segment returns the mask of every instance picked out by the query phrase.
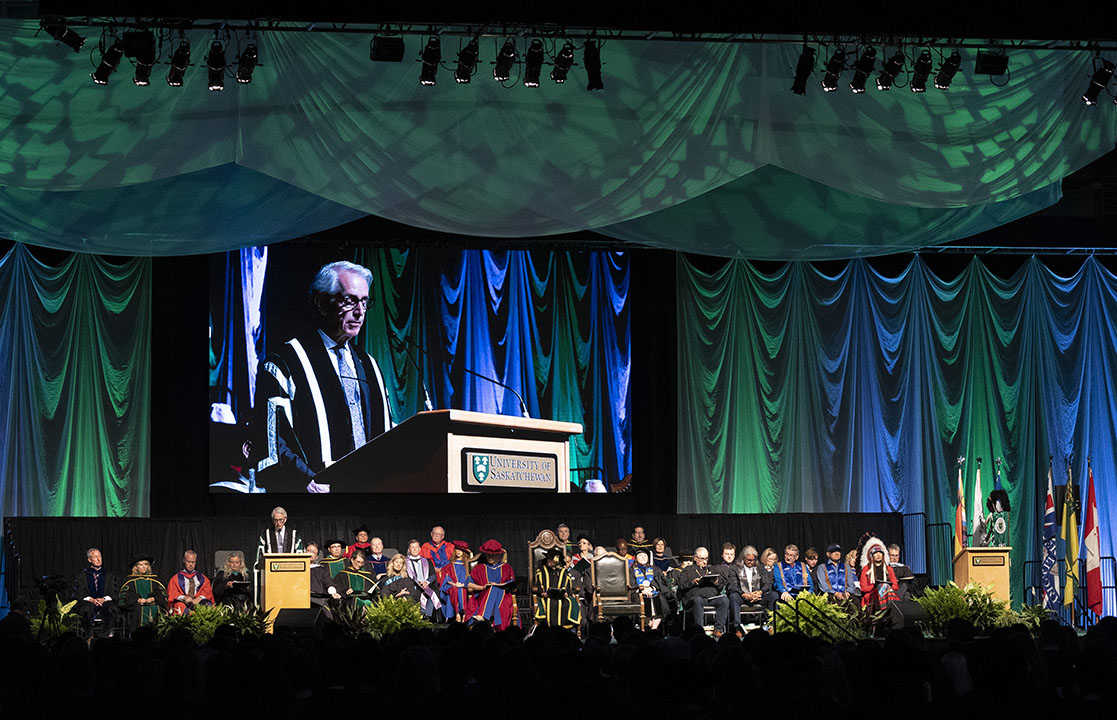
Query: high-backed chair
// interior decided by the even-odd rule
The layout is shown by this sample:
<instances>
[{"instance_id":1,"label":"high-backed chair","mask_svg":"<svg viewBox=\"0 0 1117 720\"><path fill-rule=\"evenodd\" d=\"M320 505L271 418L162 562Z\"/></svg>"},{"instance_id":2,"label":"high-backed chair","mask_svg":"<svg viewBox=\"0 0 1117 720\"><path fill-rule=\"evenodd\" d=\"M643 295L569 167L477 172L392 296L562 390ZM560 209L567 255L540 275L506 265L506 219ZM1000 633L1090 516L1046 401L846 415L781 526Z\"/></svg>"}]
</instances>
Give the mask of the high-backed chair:
<instances>
[{"instance_id":1,"label":"high-backed chair","mask_svg":"<svg viewBox=\"0 0 1117 720\"><path fill-rule=\"evenodd\" d=\"M614 552L608 552L594 559L592 564L591 577L594 590L593 603L599 621L621 615L627 615L638 619L641 630L645 629L645 619L643 603L637 597L631 565L627 559Z\"/></svg>"},{"instance_id":2,"label":"high-backed chair","mask_svg":"<svg viewBox=\"0 0 1117 720\"><path fill-rule=\"evenodd\" d=\"M565 544L552 530L544 529L538 534L536 538L528 543L528 564L526 577L530 585L537 570L540 566L548 551L556 547L565 554Z\"/></svg>"}]
</instances>

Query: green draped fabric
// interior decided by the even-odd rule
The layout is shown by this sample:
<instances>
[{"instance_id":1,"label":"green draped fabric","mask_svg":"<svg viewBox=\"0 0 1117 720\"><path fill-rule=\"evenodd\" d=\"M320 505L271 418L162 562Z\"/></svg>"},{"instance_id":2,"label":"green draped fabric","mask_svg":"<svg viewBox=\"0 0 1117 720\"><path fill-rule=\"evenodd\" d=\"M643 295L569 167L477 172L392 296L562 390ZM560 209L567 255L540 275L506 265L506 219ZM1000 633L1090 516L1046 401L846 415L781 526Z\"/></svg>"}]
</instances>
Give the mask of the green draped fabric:
<instances>
[{"instance_id":1,"label":"green draped fabric","mask_svg":"<svg viewBox=\"0 0 1117 720\"><path fill-rule=\"evenodd\" d=\"M1002 480L1012 502L1011 539L1018 560L1013 563L1014 593L1019 591L1024 559L1035 558L1041 526L1040 487L1045 493L1048 456L1056 457L1056 479L1065 478L1064 462L1069 456L1075 477L1084 482L1087 458L1092 458L1100 515L1111 516L1117 494L1117 277L1092 258L1072 277L1058 277L1034 257L1007 281L991 274L977 258L955 279L936 278L918 256L898 277L885 277L859 259L831 276L808 264L792 263L768 274L743 261L730 261L714 273L701 272L682 255L678 261L679 367L678 406L679 512L924 512L931 524L952 519L958 456L965 457L964 476L969 505L979 457L983 459L983 489L993 488L994 458L1003 458ZM1113 555L1117 528L1101 523L1101 556Z\"/></svg>"},{"instance_id":2,"label":"green draped fabric","mask_svg":"<svg viewBox=\"0 0 1117 720\"><path fill-rule=\"evenodd\" d=\"M301 236L369 214L422 228L469 235L525 237L598 229L650 218L629 236L663 247L735 246L731 255L748 255L732 237L708 237L709 225L651 219L729 185L736 216L765 218L761 244L787 247L790 258L822 243L914 248L976 231L1050 202L1062 177L1111 150L1117 137L1115 113L1085 106L1078 97L1093 68L1092 52L1009 49L1010 72L1002 88L972 73L974 50L963 49L963 69L948 92L822 93L815 73L805 98L788 92L800 43L748 44L612 40L602 50L605 91L588 93L580 64L567 84L506 88L479 73L471 85L457 85L445 69L434 87L419 86L417 63L369 63L367 36L263 31L259 38L261 64L250 86L229 82L223 93L205 90L205 63L195 62L182 88L168 88L159 72L148 89L133 86L127 61L104 87L89 81L89 58L53 43L32 21L0 21L0 233L22 241L90 252L132 243L135 255L209 252ZM837 210L849 234L779 221L792 207L798 217L822 220ZM795 181L759 178L742 192L735 183L762 169L777 169ZM213 37L203 31L189 34L197 59ZM484 40L482 57L495 55L497 41ZM977 219L978 211L948 211L989 206L993 215ZM457 48L447 37L443 57L452 58ZM417 40L409 39L409 58L418 55ZM177 222L194 214L213 218ZM253 211L265 203L278 212Z\"/></svg>"},{"instance_id":3,"label":"green draped fabric","mask_svg":"<svg viewBox=\"0 0 1117 720\"><path fill-rule=\"evenodd\" d=\"M94 255L72 255L55 268L37 261L24 246L16 245L0 259L0 411L0 508L4 515L146 516L148 512L150 437L150 261L137 259L116 266Z\"/></svg>"}]
</instances>

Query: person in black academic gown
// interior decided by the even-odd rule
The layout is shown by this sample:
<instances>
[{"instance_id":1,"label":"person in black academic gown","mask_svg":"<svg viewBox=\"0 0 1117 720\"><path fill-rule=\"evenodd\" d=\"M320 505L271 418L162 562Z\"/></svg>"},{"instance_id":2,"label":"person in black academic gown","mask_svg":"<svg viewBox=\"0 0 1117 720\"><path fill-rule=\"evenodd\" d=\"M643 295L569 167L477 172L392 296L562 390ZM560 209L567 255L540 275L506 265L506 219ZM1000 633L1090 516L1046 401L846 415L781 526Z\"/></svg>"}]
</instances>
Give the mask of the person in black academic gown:
<instances>
[{"instance_id":1,"label":"person in black academic gown","mask_svg":"<svg viewBox=\"0 0 1117 720\"><path fill-rule=\"evenodd\" d=\"M115 576L103 567L101 550L91 547L86 553L87 565L76 577L73 585L72 598L76 603L75 610L81 619L82 626L94 634L107 634L111 632L114 620L119 610L118 593L120 586Z\"/></svg>"},{"instance_id":2,"label":"person in black academic gown","mask_svg":"<svg viewBox=\"0 0 1117 720\"><path fill-rule=\"evenodd\" d=\"M229 606L238 611L247 611L254 607L252 596L251 572L245 565L243 556L238 550L228 554L222 569L217 572L212 583L214 596L217 604Z\"/></svg>"}]
</instances>

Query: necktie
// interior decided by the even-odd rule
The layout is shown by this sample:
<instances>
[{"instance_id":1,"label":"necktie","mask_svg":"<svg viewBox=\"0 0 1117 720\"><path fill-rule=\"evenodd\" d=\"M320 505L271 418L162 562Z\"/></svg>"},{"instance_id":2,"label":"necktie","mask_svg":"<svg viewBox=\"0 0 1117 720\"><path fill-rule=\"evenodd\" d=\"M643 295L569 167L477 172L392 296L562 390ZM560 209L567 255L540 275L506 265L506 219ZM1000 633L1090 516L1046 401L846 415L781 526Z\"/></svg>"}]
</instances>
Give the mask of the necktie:
<instances>
[{"instance_id":1,"label":"necktie","mask_svg":"<svg viewBox=\"0 0 1117 720\"><path fill-rule=\"evenodd\" d=\"M195 588L196 582L194 577L189 577L187 583L187 595L192 597L195 593Z\"/></svg>"},{"instance_id":2,"label":"necktie","mask_svg":"<svg viewBox=\"0 0 1117 720\"><path fill-rule=\"evenodd\" d=\"M334 349L337 356L338 369L350 416L354 445L354 449L361 447L366 442L360 398L360 391L355 375L355 370L348 361L343 346L339 346Z\"/></svg>"},{"instance_id":3,"label":"necktie","mask_svg":"<svg viewBox=\"0 0 1117 720\"><path fill-rule=\"evenodd\" d=\"M282 530L276 533L276 540L277 552L281 553L285 552L284 541L284 537L285 533Z\"/></svg>"}]
</instances>

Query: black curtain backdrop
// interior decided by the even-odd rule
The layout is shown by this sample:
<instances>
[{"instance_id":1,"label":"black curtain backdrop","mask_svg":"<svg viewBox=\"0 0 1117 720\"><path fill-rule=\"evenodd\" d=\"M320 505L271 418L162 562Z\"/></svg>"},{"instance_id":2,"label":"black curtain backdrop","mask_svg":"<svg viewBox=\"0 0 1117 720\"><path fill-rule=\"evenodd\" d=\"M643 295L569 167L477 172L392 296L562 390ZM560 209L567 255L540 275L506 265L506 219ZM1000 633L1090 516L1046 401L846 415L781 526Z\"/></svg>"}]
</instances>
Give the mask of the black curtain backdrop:
<instances>
[{"instance_id":1,"label":"black curtain backdrop","mask_svg":"<svg viewBox=\"0 0 1117 720\"><path fill-rule=\"evenodd\" d=\"M474 514L440 515L429 513L415 514L340 515L335 517L290 515L288 524L304 537L321 542L336 537L351 543L353 529L365 523L390 546L405 551L409 538L428 541L431 526L444 525L448 539L466 539L474 549L492 537L504 544L517 576L526 576L526 545L544 528L552 529L563 520L572 528L572 536L585 532L597 545L612 546L617 538L629 536L633 525L643 524L649 539L662 535L677 554L704 544L716 560L724 542L774 547L782 555L783 546L794 541L802 551L813 545L822 553L828 543L837 541L845 548L853 548L864 530L874 530L887 542L903 544L901 515L895 514L640 515L629 513L581 515L480 513ZM128 573L128 560L136 553L149 552L156 558L155 572L165 579L178 570L183 550L192 549L199 553L199 564L208 577L213 575L213 554L219 550L243 550L251 564L259 535L269 522L267 510L255 516L182 519L36 518L7 518L5 531L19 560L9 567L12 598L17 574L21 595L35 594L37 576L62 574L69 582L84 565L84 550L94 546L102 550L107 568L122 577Z\"/></svg>"}]
</instances>

